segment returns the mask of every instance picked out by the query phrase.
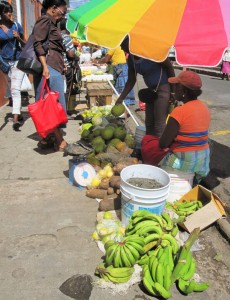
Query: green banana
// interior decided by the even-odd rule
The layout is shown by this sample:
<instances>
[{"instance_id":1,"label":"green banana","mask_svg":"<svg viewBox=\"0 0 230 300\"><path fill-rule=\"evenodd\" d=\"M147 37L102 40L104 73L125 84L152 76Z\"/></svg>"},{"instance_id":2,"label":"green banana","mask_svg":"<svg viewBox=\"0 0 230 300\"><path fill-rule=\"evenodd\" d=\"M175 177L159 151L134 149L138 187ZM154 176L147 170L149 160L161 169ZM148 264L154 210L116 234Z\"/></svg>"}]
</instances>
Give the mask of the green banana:
<instances>
[{"instance_id":1,"label":"green banana","mask_svg":"<svg viewBox=\"0 0 230 300\"><path fill-rule=\"evenodd\" d=\"M132 224L135 226L139 223L143 222L141 221L146 217L143 216L139 216L141 217L136 217L132 220Z\"/></svg>"},{"instance_id":2,"label":"green banana","mask_svg":"<svg viewBox=\"0 0 230 300\"><path fill-rule=\"evenodd\" d=\"M207 283L195 283L193 291L196 292L202 292L206 290L207 288L208 290L209 284Z\"/></svg>"},{"instance_id":3,"label":"green banana","mask_svg":"<svg viewBox=\"0 0 230 300\"><path fill-rule=\"evenodd\" d=\"M167 240L161 240L161 243L160 243L163 248L164 248L168 246L172 244Z\"/></svg>"},{"instance_id":4,"label":"green banana","mask_svg":"<svg viewBox=\"0 0 230 300\"><path fill-rule=\"evenodd\" d=\"M134 211L131 217L132 219L136 217L141 217L151 214L149 211L145 210L136 210L138 211Z\"/></svg>"},{"instance_id":5,"label":"green banana","mask_svg":"<svg viewBox=\"0 0 230 300\"><path fill-rule=\"evenodd\" d=\"M182 268L181 269L179 276L185 280L189 280L191 278L185 279L184 277L188 272L191 265L192 259L192 254L190 250L189 250L187 254L187 255L184 260L184 264Z\"/></svg>"},{"instance_id":6,"label":"green banana","mask_svg":"<svg viewBox=\"0 0 230 300\"><path fill-rule=\"evenodd\" d=\"M153 266L153 262L158 259L157 258L157 257L153 255L152 255L149 260L148 267L149 265L150 274L152 269Z\"/></svg>"},{"instance_id":7,"label":"green banana","mask_svg":"<svg viewBox=\"0 0 230 300\"><path fill-rule=\"evenodd\" d=\"M179 229L177 225L178 224L174 224L174 226L172 230L171 231L171 235L174 237L179 233Z\"/></svg>"},{"instance_id":8,"label":"green banana","mask_svg":"<svg viewBox=\"0 0 230 300\"><path fill-rule=\"evenodd\" d=\"M144 238L145 245L146 244L147 244L153 241L158 241L161 237L162 236L156 233L152 234L151 234Z\"/></svg>"},{"instance_id":9,"label":"green banana","mask_svg":"<svg viewBox=\"0 0 230 300\"><path fill-rule=\"evenodd\" d=\"M164 268L162 263L158 261L158 264L156 270L156 282L160 283L162 285L163 287L163 284L164 280L163 282L164 274Z\"/></svg>"},{"instance_id":10,"label":"green banana","mask_svg":"<svg viewBox=\"0 0 230 300\"><path fill-rule=\"evenodd\" d=\"M104 245L105 250L106 250L111 246L113 246L116 242L114 240L111 240L107 241Z\"/></svg>"},{"instance_id":11,"label":"green banana","mask_svg":"<svg viewBox=\"0 0 230 300\"><path fill-rule=\"evenodd\" d=\"M159 223L153 220L144 220L135 225L135 230L140 230L138 229L145 228L147 226L159 226Z\"/></svg>"},{"instance_id":12,"label":"green banana","mask_svg":"<svg viewBox=\"0 0 230 300\"><path fill-rule=\"evenodd\" d=\"M101 278L105 280L106 282L110 282L110 280L107 276L107 273L103 274L101 274Z\"/></svg>"},{"instance_id":13,"label":"green banana","mask_svg":"<svg viewBox=\"0 0 230 300\"><path fill-rule=\"evenodd\" d=\"M124 247L124 250L126 254L127 258L129 261L132 267L136 262L136 261L134 257L129 249L126 245L122 246Z\"/></svg>"},{"instance_id":14,"label":"green banana","mask_svg":"<svg viewBox=\"0 0 230 300\"><path fill-rule=\"evenodd\" d=\"M197 200L198 208L202 208L203 207L203 203L199 200Z\"/></svg>"},{"instance_id":15,"label":"green banana","mask_svg":"<svg viewBox=\"0 0 230 300\"><path fill-rule=\"evenodd\" d=\"M180 291L185 294L187 293L187 288L189 284L189 281L186 281L181 278L179 278L178 282L178 286Z\"/></svg>"},{"instance_id":16,"label":"green banana","mask_svg":"<svg viewBox=\"0 0 230 300\"><path fill-rule=\"evenodd\" d=\"M129 281L131 277L130 275L125 277L114 277L112 276L108 273L105 274L105 275L109 280L110 281L114 283L120 284L118 283L124 283Z\"/></svg>"},{"instance_id":17,"label":"green banana","mask_svg":"<svg viewBox=\"0 0 230 300\"><path fill-rule=\"evenodd\" d=\"M159 215L153 214L149 214L151 215L148 215L144 218L150 220L154 220L159 223L159 224L163 229L164 225L163 227L163 221L161 216Z\"/></svg>"},{"instance_id":18,"label":"green banana","mask_svg":"<svg viewBox=\"0 0 230 300\"><path fill-rule=\"evenodd\" d=\"M115 268L112 266L110 266L106 268L106 270L112 277L116 277L118 278L132 276L133 272L134 272L134 268L132 267L127 267Z\"/></svg>"},{"instance_id":19,"label":"green banana","mask_svg":"<svg viewBox=\"0 0 230 300\"><path fill-rule=\"evenodd\" d=\"M177 263L174 268L173 271L171 279L172 283L170 284L173 284L176 280L180 278L180 273L185 263L187 255L195 241L198 237L200 233L200 228L195 228L192 232L189 237L186 241L181 249Z\"/></svg>"},{"instance_id":20,"label":"green banana","mask_svg":"<svg viewBox=\"0 0 230 300\"><path fill-rule=\"evenodd\" d=\"M181 202L176 202L177 207L179 208L180 207L184 208L188 208L194 205L195 203L197 206L197 201L183 201Z\"/></svg>"},{"instance_id":21,"label":"green banana","mask_svg":"<svg viewBox=\"0 0 230 300\"><path fill-rule=\"evenodd\" d=\"M111 246L106 250L105 261L107 266L111 265L113 263L114 255L118 247L118 244L116 244Z\"/></svg>"},{"instance_id":22,"label":"green banana","mask_svg":"<svg viewBox=\"0 0 230 300\"><path fill-rule=\"evenodd\" d=\"M137 262L138 264L142 266L143 265L149 264L149 259L150 259L148 255L146 253L143 257L142 255L141 257Z\"/></svg>"},{"instance_id":23,"label":"green banana","mask_svg":"<svg viewBox=\"0 0 230 300\"><path fill-rule=\"evenodd\" d=\"M143 280L143 284L147 291L151 294L155 296L158 296L159 295L155 289L154 287L154 283L151 277L151 275L149 269L147 265L146 264L143 268L143 274L144 272Z\"/></svg>"},{"instance_id":24,"label":"green banana","mask_svg":"<svg viewBox=\"0 0 230 300\"><path fill-rule=\"evenodd\" d=\"M185 280L189 280L194 276L196 268L196 262L194 258L192 257L188 272L183 275L180 276Z\"/></svg>"},{"instance_id":25,"label":"green banana","mask_svg":"<svg viewBox=\"0 0 230 300\"><path fill-rule=\"evenodd\" d=\"M127 241L126 244L126 246L129 246L130 245L136 249L139 253L141 256L144 252L144 247L139 244L135 242L129 241Z\"/></svg>"},{"instance_id":26,"label":"green banana","mask_svg":"<svg viewBox=\"0 0 230 300\"><path fill-rule=\"evenodd\" d=\"M123 242L133 242L139 244L142 248L145 244L145 241L143 237L141 237L138 235L132 235L125 237L123 240Z\"/></svg>"},{"instance_id":27,"label":"green banana","mask_svg":"<svg viewBox=\"0 0 230 300\"><path fill-rule=\"evenodd\" d=\"M192 293L195 287L196 282L194 281L196 280L191 280L189 283L189 284L186 290L186 294L188 294Z\"/></svg>"},{"instance_id":28,"label":"green banana","mask_svg":"<svg viewBox=\"0 0 230 300\"><path fill-rule=\"evenodd\" d=\"M172 246L173 254L176 254L178 252L179 248L179 247L176 240L175 239L171 234L163 234L162 237L163 241L165 239L169 241L170 242Z\"/></svg>"},{"instance_id":29,"label":"green banana","mask_svg":"<svg viewBox=\"0 0 230 300\"><path fill-rule=\"evenodd\" d=\"M171 268L169 264L166 264L165 267L165 269L163 281L163 287L168 291L170 289L171 283L171 277L172 273Z\"/></svg>"},{"instance_id":30,"label":"green banana","mask_svg":"<svg viewBox=\"0 0 230 300\"><path fill-rule=\"evenodd\" d=\"M165 250L159 259L159 262L163 264L164 264L165 260L166 262L167 256L167 252L166 254ZM165 248L164 247L164 249L165 249ZM168 261L167 260L167 262L168 262Z\"/></svg>"},{"instance_id":31,"label":"green banana","mask_svg":"<svg viewBox=\"0 0 230 300\"><path fill-rule=\"evenodd\" d=\"M102 270L106 268L104 263L102 263L98 265L97 266L95 270L95 275L100 275L101 268Z\"/></svg>"},{"instance_id":32,"label":"green banana","mask_svg":"<svg viewBox=\"0 0 230 300\"><path fill-rule=\"evenodd\" d=\"M137 230L137 232L140 236L144 236L149 234L150 233L156 233L160 235L162 234L162 230L160 226L152 225L148 225L150 226L145 226Z\"/></svg>"},{"instance_id":33,"label":"green banana","mask_svg":"<svg viewBox=\"0 0 230 300\"><path fill-rule=\"evenodd\" d=\"M120 256L121 251L121 247L123 246L119 245L118 246L116 252L115 252L113 261L113 265L115 268L119 268L122 264L121 259L121 254Z\"/></svg>"},{"instance_id":34,"label":"green banana","mask_svg":"<svg viewBox=\"0 0 230 300\"><path fill-rule=\"evenodd\" d=\"M144 253L148 252L150 250L154 247L157 246L158 242L159 241L153 241L149 243L144 246Z\"/></svg>"},{"instance_id":35,"label":"green banana","mask_svg":"<svg viewBox=\"0 0 230 300\"><path fill-rule=\"evenodd\" d=\"M121 254L120 252L122 264L124 267L132 267L132 265L129 260L126 254L124 247L124 245L122 245L121 250Z\"/></svg>"},{"instance_id":36,"label":"green banana","mask_svg":"<svg viewBox=\"0 0 230 300\"><path fill-rule=\"evenodd\" d=\"M171 297L171 292L166 290L159 282L155 282L154 285L154 286L160 295L165 299L167 299Z\"/></svg>"},{"instance_id":37,"label":"green banana","mask_svg":"<svg viewBox=\"0 0 230 300\"><path fill-rule=\"evenodd\" d=\"M164 252L164 250L161 246L158 251L156 257L157 255L157 257L159 260L161 256Z\"/></svg>"},{"instance_id":38,"label":"green banana","mask_svg":"<svg viewBox=\"0 0 230 300\"><path fill-rule=\"evenodd\" d=\"M154 259L156 260L152 260L154 261L152 262L150 271L153 281L156 282L156 272L158 264L158 258Z\"/></svg>"},{"instance_id":39,"label":"green banana","mask_svg":"<svg viewBox=\"0 0 230 300\"><path fill-rule=\"evenodd\" d=\"M160 215L163 217L163 221L165 221L166 225L164 228L168 231L171 231L173 228L173 223L171 219L169 214L168 213L164 213L164 212Z\"/></svg>"},{"instance_id":40,"label":"green banana","mask_svg":"<svg viewBox=\"0 0 230 300\"><path fill-rule=\"evenodd\" d=\"M167 245L168 253L169 253L168 256L168 262L170 266L171 271L173 271L174 267L174 262L172 250L172 246L170 244L168 247Z\"/></svg>"},{"instance_id":41,"label":"green banana","mask_svg":"<svg viewBox=\"0 0 230 300\"><path fill-rule=\"evenodd\" d=\"M125 246L128 247L128 248L131 252L136 261L138 260L143 252L144 251L140 252L139 252L138 248L139 246L141 250L142 249L144 248L142 247L138 244L131 242L126 242Z\"/></svg>"}]
</instances>

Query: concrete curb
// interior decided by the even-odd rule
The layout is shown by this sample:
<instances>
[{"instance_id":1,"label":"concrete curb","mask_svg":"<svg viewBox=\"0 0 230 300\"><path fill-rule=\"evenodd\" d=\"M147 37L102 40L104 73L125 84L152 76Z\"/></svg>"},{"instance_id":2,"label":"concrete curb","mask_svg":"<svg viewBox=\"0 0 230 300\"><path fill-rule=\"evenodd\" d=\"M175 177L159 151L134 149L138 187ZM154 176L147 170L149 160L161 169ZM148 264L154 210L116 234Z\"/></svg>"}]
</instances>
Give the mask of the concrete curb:
<instances>
[{"instance_id":1,"label":"concrete curb","mask_svg":"<svg viewBox=\"0 0 230 300\"><path fill-rule=\"evenodd\" d=\"M230 242L230 224L227 219L221 219L217 221L217 226L216 226L219 231L225 239L229 242Z\"/></svg>"},{"instance_id":2,"label":"concrete curb","mask_svg":"<svg viewBox=\"0 0 230 300\"><path fill-rule=\"evenodd\" d=\"M200 74L205 75L217 77L221 77L222 73L221 74L220 70L213 68L208 69L204 68L190 67L188 67L185 69L193 71ZM183 67L176 65L174 65L174 69L182 70L183 68Z\"/></svg>"}]
</instances>

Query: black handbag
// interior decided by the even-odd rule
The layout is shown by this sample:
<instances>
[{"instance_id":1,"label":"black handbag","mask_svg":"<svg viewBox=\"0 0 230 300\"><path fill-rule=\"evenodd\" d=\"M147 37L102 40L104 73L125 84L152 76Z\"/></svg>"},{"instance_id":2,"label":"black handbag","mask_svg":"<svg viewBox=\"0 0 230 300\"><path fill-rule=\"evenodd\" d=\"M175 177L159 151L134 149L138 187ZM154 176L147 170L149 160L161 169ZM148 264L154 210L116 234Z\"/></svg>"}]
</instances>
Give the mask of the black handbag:
<instances>
[{"instance_id":1,"label":"black handbag","mask_svg":"<svg viewBox=\"0 0 230 300\"><path fill-rule=\"evenodd\" d=\"M155 89L145 88L138 91L138 96L140 101L144 103L150 103L157 99L158 95L158 89L161 81L162 75L162 69L161 67L161 71L159 80L157 85Z\"/></svg>"},{"instance_id":2,"label":"black handbag","mask_svg":"<svg viewBox=\"0 0 230 300\"><path fill-rule=\"evenodd\" d=\"M8 74L8 73L10 69L10 65L7 63L9 62L7 62L3 59L1 55L0 56L0 68L4 73Z\"/></svg>"},{"instance_id":3,"label":"black handbag","mask_svg":"<svg viewBox=\"0 0 230 300\"><path fill-rule=\"evenodd\" d=\"M28 74L37 75L42 73L43 69L41 64L40 61L39 61L34 49L34 36L35 35L31 34L28 40L21 53L18 61L17 68L24 72Z\"/></svg>"},{"instance_id":4,"label":"black handbag","mask_svg":"<svg viewBox=\"0 0 230 300\"><path fill-rule=\"evenodd\" d=\"M33 32L29 37L29 38L21 53L18 61L17 68L24 72L28 74L37 75L41 74L43 70L43 68L38 58L34 49L34 37ZM43 44L43 48L46 53L47 54L49 50L49 43L50 27L47 39ZM50 25L51 27L51 22Z\"/></svg>"}]
</instances>

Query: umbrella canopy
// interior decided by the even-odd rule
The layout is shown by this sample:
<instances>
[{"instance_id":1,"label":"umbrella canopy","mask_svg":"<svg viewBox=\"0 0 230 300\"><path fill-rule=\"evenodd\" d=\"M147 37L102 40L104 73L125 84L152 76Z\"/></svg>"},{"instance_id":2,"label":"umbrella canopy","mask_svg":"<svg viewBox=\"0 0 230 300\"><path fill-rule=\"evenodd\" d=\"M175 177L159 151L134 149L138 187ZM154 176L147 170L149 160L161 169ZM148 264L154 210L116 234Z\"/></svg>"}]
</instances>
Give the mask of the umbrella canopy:
<instances>
[{"instance_id":1,"label":"umbrella canopy","mask_svg":"<svg viewBox=\"0 0 230 300\"><path fill-rule=\"evenodd\" d=\"M80 38L83 33L88 41L109 48L116 48L128 33L130 40L130 53L159 62L165 60L171 47L175 46L176 58L177 62L181 65L200 66L215 66L219 64L226 48L230 47L230 9L229 0L146 0L142 1L124 0L93 0L70 12L67 24L67 27L71 33L77 28L77 33Z\"/></svg>"}]
</instances>

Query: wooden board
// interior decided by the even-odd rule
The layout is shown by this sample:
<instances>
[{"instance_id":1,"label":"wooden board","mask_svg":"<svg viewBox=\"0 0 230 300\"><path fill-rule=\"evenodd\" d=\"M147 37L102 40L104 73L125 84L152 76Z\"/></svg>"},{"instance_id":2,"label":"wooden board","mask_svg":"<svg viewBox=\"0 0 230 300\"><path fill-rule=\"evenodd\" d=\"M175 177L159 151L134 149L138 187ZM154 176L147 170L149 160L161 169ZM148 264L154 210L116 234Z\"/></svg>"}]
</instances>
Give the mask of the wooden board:
<instances>
[{"instance_id":1,"label":"wooden board","mask_svg":"<svg viewBox=\"0 0 230 300\"><path fill-rule=\"evenodd\" d=\"M89 82L88 84L87 82L86 89L87 95L91 97L92 96L112 96L113 92L112 88L110 86L107 82Z\"/></svg>"}]
</instances>

